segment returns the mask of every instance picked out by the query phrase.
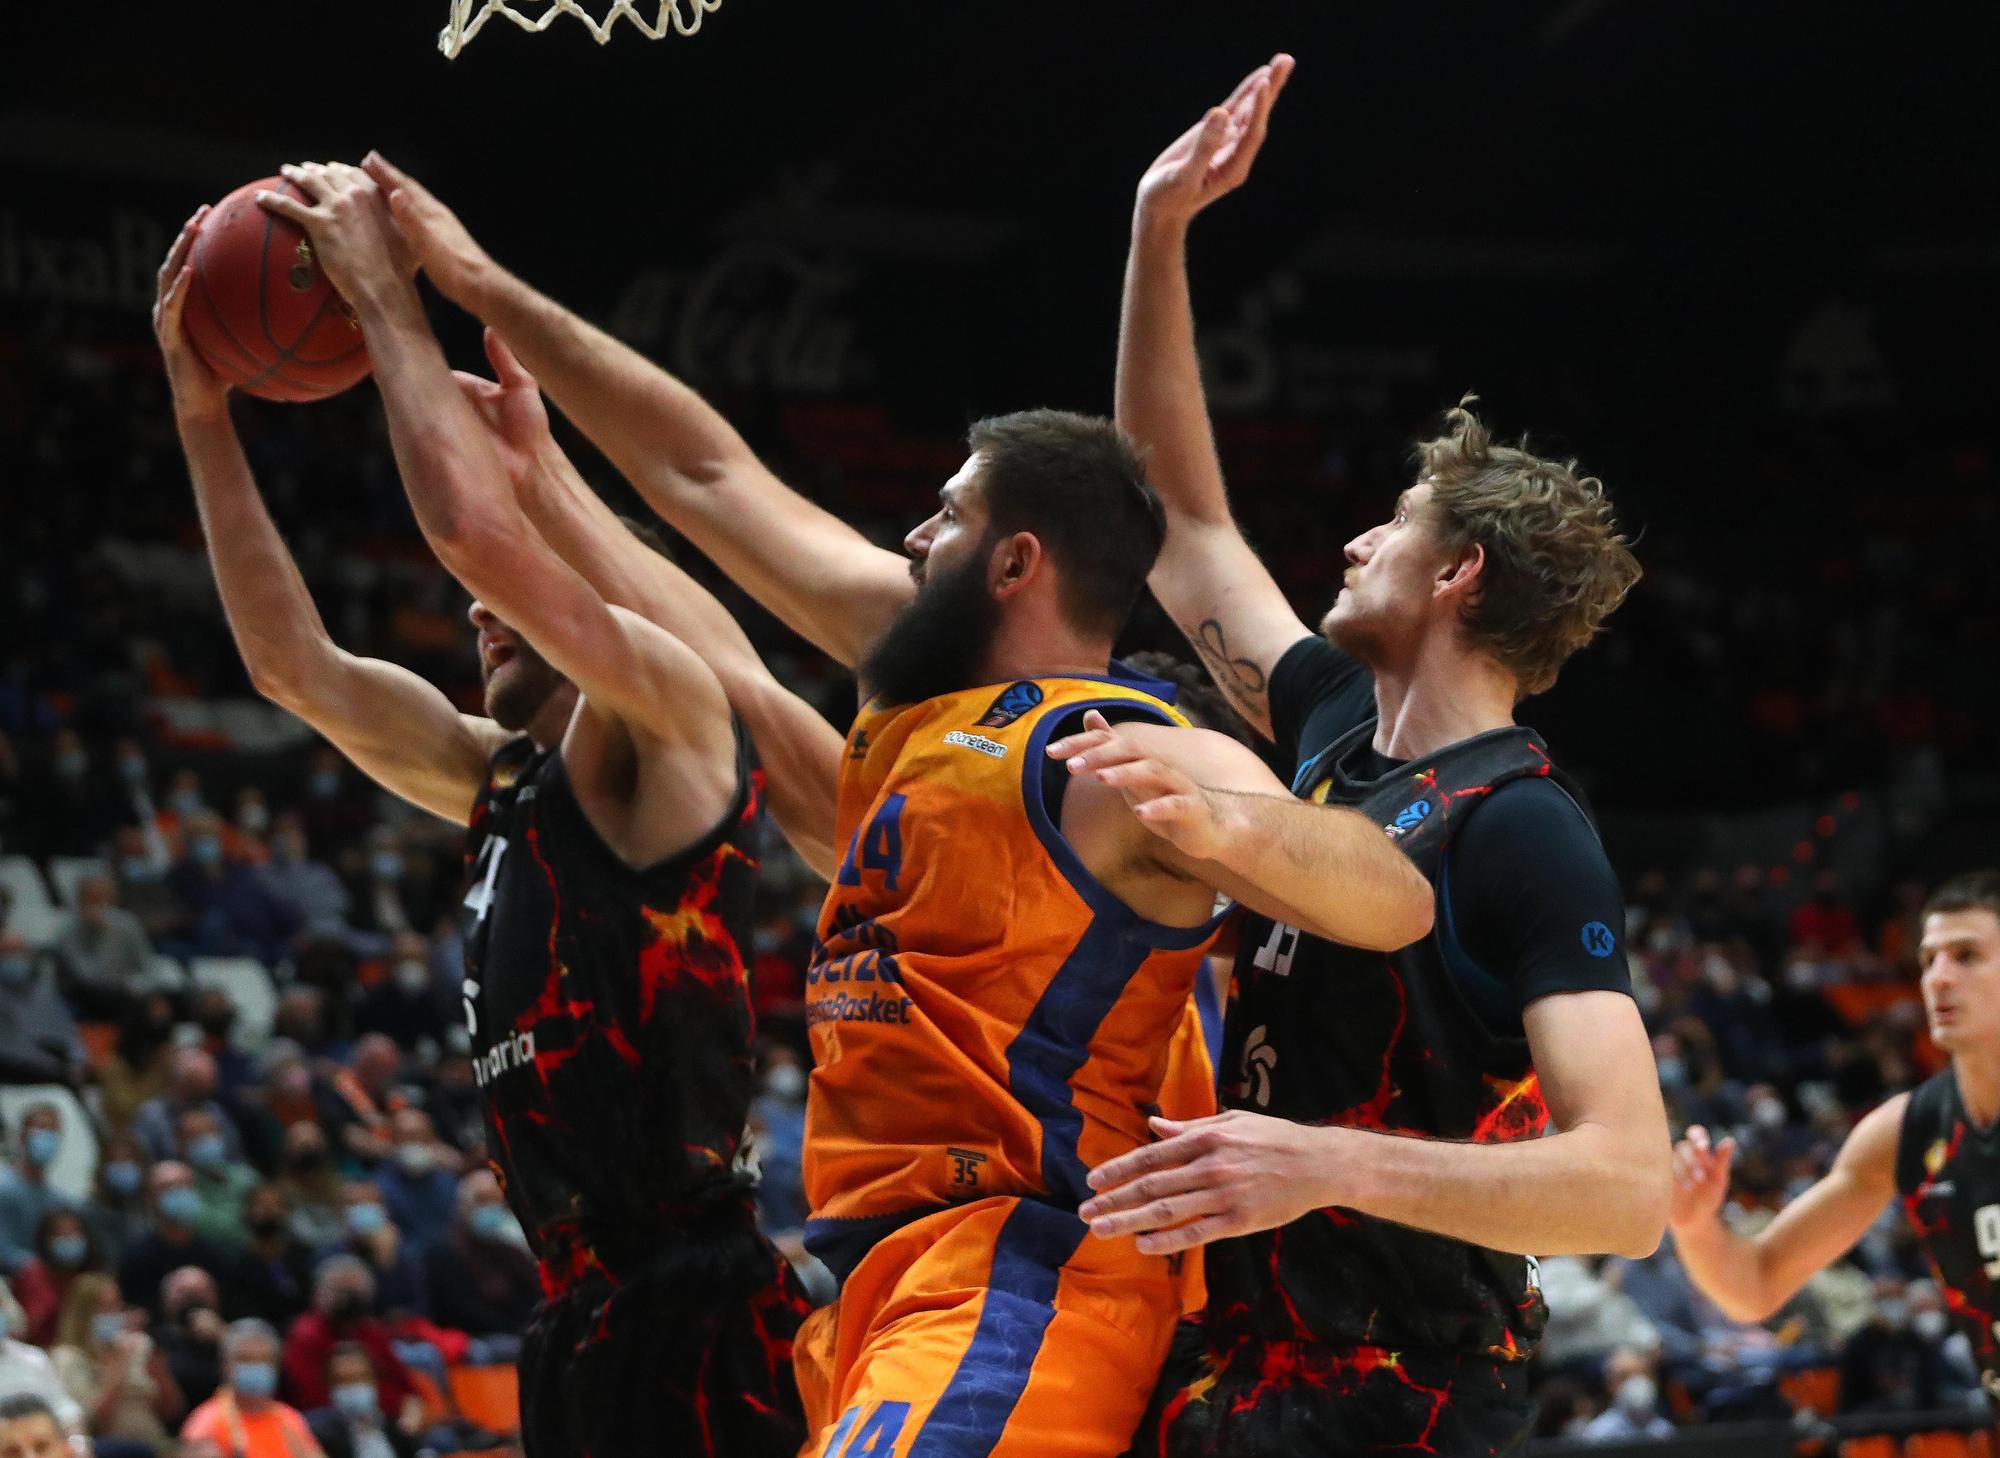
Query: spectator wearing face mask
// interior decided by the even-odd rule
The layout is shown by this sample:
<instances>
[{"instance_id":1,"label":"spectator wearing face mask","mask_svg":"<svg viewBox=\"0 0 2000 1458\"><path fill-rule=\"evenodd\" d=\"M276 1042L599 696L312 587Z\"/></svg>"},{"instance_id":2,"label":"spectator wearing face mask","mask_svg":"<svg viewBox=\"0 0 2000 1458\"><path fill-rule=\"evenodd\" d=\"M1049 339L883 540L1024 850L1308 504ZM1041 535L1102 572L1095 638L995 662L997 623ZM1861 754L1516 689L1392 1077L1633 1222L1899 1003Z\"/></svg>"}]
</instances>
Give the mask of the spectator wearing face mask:
<instances>
[{"instance_id":1,"label":"spectator wearing face mask","mask_svg":"<svg viewBox=\"0 0 2000 1458\"><path fill-rule=\"evenodd\" d=\"M240 1248L245 1238L242 1215L245 1199L258 1182L253 1169L231 1158L218 1115L210 1109L195 1106L181 1113L178 1123L181 1158L193 1172L193 1187L200 1202L195 1224L196 1231L220 1247L231 1250Z\"/></svg>"},{"instance_id":2,"label":"spectator wearing face mask","mask_svg":"<svg viewBox=\"0 0 2000 1458\"><path fill-rule=\"evenodd\" d=\"M332 1246L344 1238L343 1183L333 1161L326 1135L317 1123L303 1122L290 1125L284 1132L278 1173L274 1181L290 1208L292 1230L297 1239L316 1251Z\"/></svg>"},{"instance_id":3,"label":"spectator wearing face mask","mask_svg":"<svg viewBox=\"0 0 2000 1458\"><path fill-rule=\"evenodd\" d=\"M301 916L303 933L308 937L345 942L351 931L348 922L351 894L329 864L311 857L301 816L290 811L275 818L270 841L271 857L262 869L264 877L276 895L296 909Z\"/></svg>"},{"instance_id":4,"label":"spectator wearing face mask","mask_svg":"<svg viewBox=\"0 0 2000 1458\"><path fill-rule=\"evenodd\" d=\"M101 1122L114 1133L129 1132L145 1105L165 1093L170 1085L172 1060L177 1051L172 1042L177 1021L176 998L163 990L149 992L132 1004L120 1020L116 1042L97 1072Z\"/></svg>"},{"instance_id":5,"label":"spectator wearing face mask","mask_svg":"<svg viewBox=\"0 0 2000 1458\"><path fill-rule=\"evenodd\" d=\"M523 1330L541 1291L537 1269L517 1221L509 1211L493 1173L483 1168L468 1173L457 1185L455 1218L446 1235L431 1251L427 1263L436 1318L444 1326L480 1336L515 1335Z\"/></svg>"},{"instance_id":6,"label":"spectator wearing face mask","mask_svg":"<svg viewBox=\"0 0 2000 1458\"><path fill-rule=\"evenodd\" d=\"M285 1134L294 1124L318 1123L330 1107L332 1094L314 1074L299 1045L281 1037L269 1044L258 1058L254 1081L239 1098L239 1123L248 1156L259 1168L275 1169L282 1163Z\"/></svg>"},{"instance_id":7,"label":"spectator wearing face mask","mask_svg":"<svg viewBox=\"0 0 2000 1458\"><path fill-rule=\"evenodd\" d=\"M215 1395L192 1412L181 1430L183 1440L212 1442L231 1458L321 1458L319 1447L300 1411L277 1399L279 1341L276 1332L262 1320L246 1319L230 1324L223 1341L225 1381Z\"/></svg>"},{"instance_id":8,"label":"spectator wearing face mask","mask_svg":"<svg viewBox=\"0 0 2000 1458\"><path fill-rule=\"evenodd\" d=\"M268 862L270 853L268 843L273 819L268 802L262 790L255 786L244 786L237 791L229 820L229 829L234 832L234 846L241 858L253 865L260 866Z\"/></svg>"},{"instance_id":9,"label":"spectator wearing face mask","mask_svg":"<svg viewBox=\"0 0 2000 1458\"><path fill-rule=\"evenodd\" d=\"M47 1353L22 1339L24 1319L20 1308L4 1284L0 1282L0 1404L21 1397L33 1397L47 1404L64 1432L74 1434L82 1432L83 1414L81 1408L67 1393L56 1374Z\"/></svg>"},{"instance_id":10,"label":"spectator wearing face mask","mask_svg":"<svg viewBox=\"0 0 2000 1458\"><path fill-rule=\"evenodd\" d=\"M119 1266L117 1279L127 1301L156 1311L162 1284L169 1273L183 1266L197 1266L219 1284L233 1264L231 1253L200 1234L196 1226L202 1209L193 1171L183 1163L171 1160L155 1164L149 1172L149 1192L155 1227L127 1251Z\"/></svg>"},{"instance_id":11,"label":"spectator wearing face mask","mask_svg":"<svg viewBox=\"0 0 2000 1458\"><path fill-rule=\"evenodd\" d=\"M397 1111L392 1120L394 1155L378 1167L375 1177L394 1225L408 1237L421 1258L448 1230L454 1215L458 1185L458 1161L454 1152L439 1142L429 1116L421 1110L408 1108Z\"/></svg>"},{"instance_id":12,"label":"spectator wearing face mask","mask_svg":"<svg viewBox=\"0 0 2000 1458\"><path fill-rule=\"evenodd\" d=\"M166 1360L143 1325L142 1314L127 1309L111 1277L95 1273L78 1280L65 1304L51 1362L66 1391L83 1409L85 1426L96 1446L98 1458L143 1458L163 1445L187 1409Z\"/></svg>"},{"instance_id":13,"label":"spectator wearing face mask","mask_svg":"<svg viewBox=\"0 0 2000 1458\"><path fill-rule=\"evenodd\" d=\"M35 1238L46 1216L55 1209L74 1209L73 1203L50 1183L48 1175L63 1145L62 1116L54 1104L38 1102L25 1108L14 1141L16 1158L0 1172L0 1271L12 1277L35 1257Z\"/></svg>"},{"instance_id":14,"label":"spectator wearing face mask","mask_svg":"<svg viewBox=\"0 0 2000 1458\"><path fill-rule=\"evenodd\" d=\"M273 967L285 958L302 923L297 911L279 899L256 869L242 858L232 858L227 851L222 822L211 812L204 811L189 817L182 856L169 874L169 884L189 909L190 938L199 954L254 957Z\"/></svg>"},{"instance_id":15,"label":"spectator wearing face mask","mask_svg":"<svg viewBox=\"0 0 2000 1458\"><path fill-rule=\"evenodd\" d=\"M101 1252L108 1268L115 1266L127 1248L150 1229L150 1217L145 1198L146 1157L143 1148L129 1133L108 1134L100 1146L99 1161L92 1193L83 1210L94 1243Z\"/></svg>"},{"instance_id":16,"label":"spectator wearing face mask","mask_svg":"<svg viewBox=\"0 0 2000 1458\"><path fill-rule=\"evenodd\" d=\"M802 1173L806 1072L793 1048L772 1044L765 1049L766 1062L761 1090L750 1105L749 1121L755 1140L760 1172L757 1199L760 1221L766 1230L775 1234L802 1229L807 1212Z\"/></svg>"},{"instance_id":17,"label":"spectator wearing face mask","mask_svg":"<svg viewBox=\"0 0 2000 1458\"><path fill-rule=\"evenodd\" d=\"M288 1389L303 1407L327 1407L332 1399L326 1371L333 1349L346 1343L360 1346L370 1357L383 1411L408 1432L420 1430L424 1408L407 1367L396 1353L391 1329L378 1313L374 1278L366 1264L351 1256L334 1256L322 1263L316 1279L313 1306L296 1320L285 1337L284 1366Z\"/></svg>"},{"instance_id":18,"label":"spectator wearing face mask","mask_svg":"<svg viewBox=\"0 0 2000 1458\"><path fill-rule=\"evenodd\" d=\"M12 1278L12 1286L26 1317L26 1339L39 1346L49 1346L55 1339L62 1305L78 1280L88 1274L105 1272L105 1264L80 1212L59 1206L45 1213L34 1239L35 1256Z\"/></svg>"},{"instance_id":19,"label":"spectator wearing face mask","mask_svg":"<svg viewBox=\"0 0 2000 1458\"><path fill-rule=\"evenodd\" d=\"M238 1016L236 1005L229 993L219 987L197 988L192 997L191 1020L200 1031L202 1048L215 1060L217 1072L217 1100L229 1113L240 1134L240 1112L245 1095L258 1087L259 1064L251 1054L235 1046L231 1036Z\"/></svg>"},{"instance_id":20,"label":"spectator wearing face mask","mask_svg":"<svg viewBox=\"0 0 2000 1458\"><path fill-rule=\"evenodd\" d=\"M114 839L112 868L116 884L118 904L134 915L157 950L181 957L189 950L184 935L189 911L167 879L172 863L161 838L133 825L118 831Z\"/></svg>"},{"instance_id":21,"label":"spectator wearing face mask","mask_svg":"<svg viewBox=\"0 0 2000 1458\"><path fill-rule=\"evenodd\" d=\"M152 1328L171 1373L187 1404L191 1407L208 1401L222 1381L222 1340L225 1330L216 1280L207 1272L196 1267L183 1267L169 1273L162 1283L157 1297L161 1315Z\"/></svg>"},{"instance_id":22,"label":"spectator wearing face mask","mask_svg":"<svg viewBox=\"0 0 2000 1458\"><path fill-rule=\"evenodd\" d=\"M1582 1435L1586 1442L1610 1444L1671 1437L1674 1431L1672 1423L1659 1413L1657 1385L1653 1376L1635 1372L1619 1382L1613 1392L1611 1406L1584 1426Z\"/></svg>"},{"instance_id":23,"label":"spectator wearing face mask","mask_svg":"<svg viewBox=\"0 0 2000 1458\"><path fill-rule=\"evenodd\" d=\"M242 1220L246 1238L243 1253L230 1283L233 1307L242 1314L260 1317L283 1329L309 1306L314 1265L312 1250L296 1238L283 1190L273 1183L254 1187L243 1202Z\"/></svg>"},{"instance_id":24,"label":"spectator wearing face mask","mask_svg":"<svg viewBox=\"0 0 2000 1458\"><path fill-rule=\"evenodd\" d=\"M389 974L368 991L356 1012L357 1032L384 1035L401 1047L414 1048L426 1042L435 1047L443 1037L449 1018L444 995L433 975L429 960L429 947L423 935L413 931L396 932L391 945Z\"/></svg>"},{"instance_id":25,"label":"spectator wearing face mask","mask_svg":"<svg viewBox=\"0 0 2000 1458\"><path fill-rule=\"evenodd\" d=\"M392 1220L379 1187L371 1181L351 1181L342 1188L344 1238L325 1255L349 1254L361 1260L370 1271L380 1310L387 1314L428 1316L430 1308L418 1252Z\"/></svg>"},{"instance_id":26,"label":"spectator wearing face mask","mask_svg":"<svg viewBox=\"0 0 2000 1458\"><path fill-rule=\"evenodd\" d=\"M153 947L138 917L116 903L116 886L110 876L100 873L85 876L77 888L77 910L53 944L62 969L61 987L84 1016L106 1021L118 1021L134 998L140 996L152 978Z\"/></svg>"},{"instance_id":27,"label":"spectator wearing face mask","mask_svg":"<svg viewBox=\"0 0 2000 1458\"><path fill-rule=\"evenodd\" d=\"M1931 1286L1929 1296L1919 1297L1922 1323L1902 1281L1888 1277L1878 1282L1872 1318L1851 1336L1839 1355L1842 1412L1879 1414L1936 1410L1961 1392L1943 1348L1949 1324L1936 1321L1943 1308Z\"/></svg>"},{"instance_id":28,"label":"spectator wearing face mask","mask_svg":"<svg viewBox=\"0 0 2000 1458\"><path fill-rule=\"evenodd\" d=\"M394 1041L378 1033L364 1036L357 1041L348 1067L337 1072L331 1081L336 1098L336 1117L331 1127L344 1153L370 1167L391 1155L393 1147L392 1115L404 1102L396 1089L404 1058Z\"/></svg>"},{"instance_id":29,"label":"spectator wearing face mask","mask_svg":"<svg viewBox=\"0 0 2000 1458\"><path fill-rule=\"evenodd\" d=\"M186 1113L199 1109L214 1116L229 1161L242 1160L242 1147L239 1132L218 1099L219 1071L214 1057L204 1048L176 1048L171 1058L165 1092L140 1107L132 1122L132 1131L155 1161L177 1157L180 1147L180 1119Z\"/></svg>"},{"instance_id":30,"label":"spectator wearing face mask","mask_svg":"<svg viewBox=\"0 0 2000 1458\"><path fill-rule=\"evenodd\" d=\"M325 745L313 750L301 788L299 812L313 856L328 861L361 837L373 820L372 799L367 786L349 770L345 757Z\"/></svg>"},{"instance_id":31,"label":"spectator wearing face mask","mask_svg":"<svg viewBox=\"0 0 2000 1458\"><path fill-rule=\"evenodd\" d=\"M0 1083L80 1085L88 1063L74 1017L57 984L53 958L37 954L20 933L0 925Z\"/></svg>"},{"instance_id":32,"label":"spectator wearing face mask","mask_svg":"<svg viewBox=\"0 0 2000 1458\"><path fill-rule=\"evenodd\" d=\"M122 808L116 786L108 773L99 772L82 738L70 727L56 729L40 771L26 778L22 827L29 837L16 848L35 857L93 855L120 820Z\"/></svg>"},{"instance_id":33,"label":"spectator wearing face mask","mask_svg":"<svg viewBox=\"0 0 2000 1458\"><path fill-rule=\"evenodd\" d=\"M308 1413L308 1420L328 1458L416 1458L418 1439L385 1416L373 1361L365 1348L352 1342L336 1346L327 1362L327 1380L332 1400L327 1406Z\"/></svg>"}]
</instances>

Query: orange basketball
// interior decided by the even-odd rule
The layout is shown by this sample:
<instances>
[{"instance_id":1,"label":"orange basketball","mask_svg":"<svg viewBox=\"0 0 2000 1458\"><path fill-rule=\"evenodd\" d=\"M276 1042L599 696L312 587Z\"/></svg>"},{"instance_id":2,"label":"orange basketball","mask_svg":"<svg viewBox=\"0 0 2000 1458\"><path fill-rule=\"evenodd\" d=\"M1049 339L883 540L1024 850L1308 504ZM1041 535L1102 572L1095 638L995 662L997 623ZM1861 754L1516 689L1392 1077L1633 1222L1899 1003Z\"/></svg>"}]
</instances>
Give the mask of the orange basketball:
<instances>
[{"instance_id":1,"label":"orange basketball","mask_svg":"<svg viewBox=\"0 0 2000 1458\"><path fill-rule=\"evenodd\" d=\"M204 361L238 388L265 399L299 402L326 398L352 387L371 371L359 324L320 267L302 228L259 207L254 196L260 189L300 196L298 189L280 176L245 184L221 200L203 221L192 246L190 292L183 312L187 334Z\"/></svg>"}]
</instances>

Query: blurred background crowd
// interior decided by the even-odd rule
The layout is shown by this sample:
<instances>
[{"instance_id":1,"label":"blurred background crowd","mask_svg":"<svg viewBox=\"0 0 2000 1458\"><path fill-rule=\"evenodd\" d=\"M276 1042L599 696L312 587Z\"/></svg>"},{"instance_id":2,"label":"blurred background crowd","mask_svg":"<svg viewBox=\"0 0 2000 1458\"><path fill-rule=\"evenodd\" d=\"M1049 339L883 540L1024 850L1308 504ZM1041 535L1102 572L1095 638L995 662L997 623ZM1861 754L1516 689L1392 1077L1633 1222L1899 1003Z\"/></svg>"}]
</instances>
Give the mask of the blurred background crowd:
<instances>
[{"instance_id":1,"label":"blurred background crowd","mask_svg":"<svg viewBox=\"0 0 2000 1458\"><path fill-rule=\"evenodd\" d=\"M1776 11L1559 0L1325 11L1233 5L1226 45L1211 25L1149 28L1135 67L1132 7L1076 7L1053 32L998 7L888 0L862 14L777 0L718 16L688 45L491 34L451 69L435 60L429 7L383 12L370 87L296 106L291 72L266 65L268 6L139 8L110 33L63 27L0 50L0 726L1 1405L32 1398L121 1458L182 1446L294 1458L305 1423L331 1458L470 1446L505 1424L472 1379L506 1357L536 1292L533 1265L486 1169L459 992L459 834L385 797L249 689L217 606L145 321L155 264L191 207L289 159L385 149L453 201L499 255L705 390L789 480L890 544L927 513L975 415L1033 404L1107 408L1119 259L1137 169L1248 65L1282 45L1302 60L1254 183L1196 235L1197 313L1222 450L1244 523L1310 621L1332 596L1343 541L1380 519L1406 480L1408 441L1469 386L1503 434L1528 426L1606 480L1647 573L1607 635L1524 713L1588 790L1629 897L1629 953L1674 1116L1738 1136L1737 1216L1759 1222L1820 1170L1860 1112L1940 1066L1917 1006L1913 916L1928 886L1994 859L2000 637L1987 560L2000 516L1989 418L2000 366L1976 341L2000 325L1994 194L1969 97L1993 98L1948 6L1797 25ZM1765 1326L1733 1325L1691 1291L1672 1257L1544 1263L1552 1323L1538 1371L1544 1433L1618 1440L1742 1416L1959 1409L1979 1400L1970 1365L1896 1216ZM477 672L463 598L422 551L368 386L321 406L237 411L258 478L338 643L408 665L476 708ZM795 1252L806 1055L798 1001L819 886L772 838L755 936L763 1089L754 1109L766 1226ZM436 117L510 115L525 94L601 136L662 137L666 117L705 118L673 147L671 187L632 187L633 150L451 129ZM844 724L852 685L709 577L785 678ZM351 39L352 7L300 0L287 36ZM1187 653L1149 603L1124 646ZM456 362L478 358L464 321L440 317ZM627 510L636 503L575 441L582 466Z\"/></svg>"}]
</instances>

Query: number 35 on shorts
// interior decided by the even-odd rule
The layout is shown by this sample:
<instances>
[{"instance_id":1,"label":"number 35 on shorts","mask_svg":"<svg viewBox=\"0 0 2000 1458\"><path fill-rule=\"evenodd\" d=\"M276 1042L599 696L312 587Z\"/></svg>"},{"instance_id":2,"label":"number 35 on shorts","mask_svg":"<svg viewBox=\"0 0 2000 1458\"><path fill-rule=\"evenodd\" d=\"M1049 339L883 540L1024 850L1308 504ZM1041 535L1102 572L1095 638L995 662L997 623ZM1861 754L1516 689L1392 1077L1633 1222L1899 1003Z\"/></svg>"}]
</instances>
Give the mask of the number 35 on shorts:
<instances>
[{"instance_id":1,"label":"number 35 on shorts","mask_svg":"<svg viewBox=\"0 0 2000 1458\"><path fill-rule=\"evenodd\" d=\"M858 1405L847 1410L833 1430L819 1458L892 1458L911 1405L902 1401L883 1401L872 1405Z\"/></svg>"}]
</instances>

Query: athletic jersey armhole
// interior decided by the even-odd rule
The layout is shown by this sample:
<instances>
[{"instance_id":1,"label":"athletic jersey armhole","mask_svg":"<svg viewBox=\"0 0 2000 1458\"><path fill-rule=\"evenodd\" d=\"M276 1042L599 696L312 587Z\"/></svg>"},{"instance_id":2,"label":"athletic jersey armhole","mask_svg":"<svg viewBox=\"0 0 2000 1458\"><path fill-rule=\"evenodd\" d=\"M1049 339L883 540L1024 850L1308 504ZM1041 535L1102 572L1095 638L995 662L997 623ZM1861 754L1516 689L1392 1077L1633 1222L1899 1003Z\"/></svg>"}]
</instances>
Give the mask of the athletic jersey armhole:
<instances>
[{"instance_id":1,"label":"athletic jersey armhole","mask_svg":"<svg viewBox=\"0 0 2000 1458\"><path fill-rule=\"evenodd\" d=\"M1895 1161L1895 1179L1899 1194L1907 1196L1917 1189L1929 1175L1926 1162L1931 1145L1947 1135L1951 1097L1956 1090L1949 1067L1911 1091L1905 1106L1897 1138Z\"/></svg>"},{"instance_id":2,"label":"athletic jersey armhole","mask_svg":"<svg viewBox=\"0 0 2000 1458\"><path fill-rule=\"evenodd\" d=\"M587 813L576 790L561 749L556 750L552 769L560 799L596 854L634 878L648 879L691 866L714 854L736 831L754 791L755 756L742 722L732 714L732 726L735 742L736 786L724 811L712 827L687 846L643 867L632 867L614 851Z\"/></svg>"},{"instance_id":3,"label":"athletic jersey armhole","mask_svg":"<svg viewBox=\"0 0 2000 1458\"><path fill-rule=\"evenodd\" d=\"M1195 947L1212 935L1221 922L1220 914L1194 927L1171 927L1145 920L1110 892L1085 865L1060 830L1061 794L1052 806L1045 791L1049 782L1042 767L1052 764L1046 752L1047 744L1058 736L1058 727L1078 722L1084 713L1095 708L1114 722L1142 719L1167 725L1173 722L1168 716L1141 702L1127 697L1070 703L1045 715L1035 724L1026 748L1022 768L1022 800L1029 822L1058 871L1098 918L1125 924L1125 934L1130 941L1160 949ZM1067 767L1055 765L1055 770L1066 777Z\"/></svg>"}]
</instances>

